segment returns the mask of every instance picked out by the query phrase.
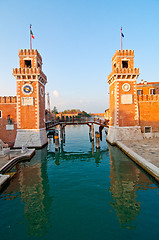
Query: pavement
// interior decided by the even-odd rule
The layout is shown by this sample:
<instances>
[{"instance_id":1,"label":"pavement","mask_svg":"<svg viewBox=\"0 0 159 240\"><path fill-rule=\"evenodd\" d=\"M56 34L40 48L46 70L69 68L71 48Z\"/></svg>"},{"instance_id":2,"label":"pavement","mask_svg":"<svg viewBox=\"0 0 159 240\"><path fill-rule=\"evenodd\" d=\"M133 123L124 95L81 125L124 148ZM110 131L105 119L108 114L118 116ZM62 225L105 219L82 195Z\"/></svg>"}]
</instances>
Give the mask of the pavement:
<instances>
[{"instance_id":1,"label":"pavement","mask_svg":"<svg viewBox=\"0 0 159 240\"><path fill-rule=\"evenodd\" d=\"M8 153L3 155L0 155L0 170L5 164L6 166L6 162L7 163L12 159L15 157L20 156L22 155L20 150L15 151L17 150L12 150Z\"/></svg>"},{"instance_id":2,"label":"pavement","mask_svg":"<svg viewBox=\"0 0 159 240\"><path fill-rule=\"evenodd\" d=\"M144 158L149 162L150 162L156 166L159 167L159 138L153 138L151 139L145 139L137 141L125 141L127 142L122 141L126 146L130 148L139 155Z\"/></svg>"},{"instance_id":3,"label":"pavement","mask_svg":"<svg viewBox=\"0 0 159 240\"><path fill-rule=\"evenodd\" d=\"M151 175L159 182L159 138L144 138L146 139L139 140L133 141L135 140L129 141L117 141L117 146L123 151L133 160L138 164L146 171Z\"/></svg>"},{"instance_id":4,"label":"pavement","mask_svg":"<svg viewBox=\"0 0 159 240\"><path fill-rule=\"evenodd\" d=\"M12 175L13 174L6 174L9 170L19 162L22 161L28 160L32 158L32 157L35 153L35 149L27 149L23 151L17 149L15 150L11 150L5 154L0 154L0 190L2 189L7 182L11 179ZM3 175L4 174L6 175Z\"/></svg>"}]
</instances>

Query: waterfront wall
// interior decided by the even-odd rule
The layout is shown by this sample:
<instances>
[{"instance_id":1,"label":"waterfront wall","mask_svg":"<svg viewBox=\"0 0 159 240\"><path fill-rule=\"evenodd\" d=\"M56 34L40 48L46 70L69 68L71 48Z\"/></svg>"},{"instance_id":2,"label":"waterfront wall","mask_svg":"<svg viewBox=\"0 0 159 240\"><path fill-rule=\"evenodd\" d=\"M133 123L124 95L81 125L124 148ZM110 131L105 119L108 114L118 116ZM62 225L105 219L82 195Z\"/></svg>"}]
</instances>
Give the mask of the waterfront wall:
<instances>
[{"instance_id":1,"label":"waterfront wall","mask_svg":"<svg viewBox=\"0 0 159 240\"><path fill-rule=\"evenodd\" d=\"M4 97L0 97L0 139L1 139L6 143L8 143L10 147L12 147L14 143L16 137L17 123L17 100L16 96L12 96L6 97L6 96Z\"/></svg>"}]
</instances>

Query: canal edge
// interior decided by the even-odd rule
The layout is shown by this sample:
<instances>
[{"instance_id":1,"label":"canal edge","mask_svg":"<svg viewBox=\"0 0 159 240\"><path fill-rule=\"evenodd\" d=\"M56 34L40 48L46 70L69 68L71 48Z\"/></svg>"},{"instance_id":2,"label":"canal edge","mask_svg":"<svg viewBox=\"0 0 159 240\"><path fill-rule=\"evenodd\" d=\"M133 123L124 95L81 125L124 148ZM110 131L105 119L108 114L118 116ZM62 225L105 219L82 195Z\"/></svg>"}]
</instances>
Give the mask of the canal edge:
<instances>
[{"instance_id":1,"label":"canal edge","mask_svg":"<svg viewBox=\"0 0 159 240\"><path fill-rule=\"evenodd\" d=\"M120 141L116 141L116 146L120 148L123 152L137 164L141 167L149 174L153 177L154 177L157 182L159 182L159 168L157 167L153 164L149 162L144 158L139 155L135 152Z\"/></svg>"},{"instance_id":2,"label":"canal edge","mask_svg":"<svg viewBox=\"0 0 159 240\"><path fill-rule=\"evenodd\" d=\"M15 157L6 163L0 170L0 191L2 191L6 184L11 180L14 175L7 174L7 172L11 169L19 162L30 160L34 155L35 153L35 149L29 149L27 150L28 152L20 156Z\"/></svg>"}]
</instances>

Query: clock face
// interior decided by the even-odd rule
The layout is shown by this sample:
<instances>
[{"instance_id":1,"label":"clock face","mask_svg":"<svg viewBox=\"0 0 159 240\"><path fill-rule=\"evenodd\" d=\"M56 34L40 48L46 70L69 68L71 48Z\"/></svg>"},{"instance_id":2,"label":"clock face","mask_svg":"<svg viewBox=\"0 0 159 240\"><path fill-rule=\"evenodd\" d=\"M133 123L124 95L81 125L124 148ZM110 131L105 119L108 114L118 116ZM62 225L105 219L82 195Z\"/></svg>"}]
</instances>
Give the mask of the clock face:
<instances>
[{"instance_id":1,"label":"clock face","mask_svg":"<svg viewBox=\"0 0 159 240\"><path fill-rule=\"evenodd\" d=\"M123 91L129 92L127 91L129 91L131 87L130 84L126 83L122 85L122 87Z\"/></svg>"},{"instance_id":2,"label":"clock face","mask_svg":"<svg viewBox=\"0 0 159 240\"><path fill-rule=\"evenodd\" d=\"M44 90L42 86L40 88L40 93L43 98L44 95Z\"/></svg>"},{"instance_id":3,"label":"clock face","mask_svg":"<svg viewBox=\"0 0 159 240\"><path fill-rule=\"evenodd\" d=\"M30 95L33 91L33 86L29 84L24 84L22 88L22 92L26 95Z\"/></svg>"}]
</instances>

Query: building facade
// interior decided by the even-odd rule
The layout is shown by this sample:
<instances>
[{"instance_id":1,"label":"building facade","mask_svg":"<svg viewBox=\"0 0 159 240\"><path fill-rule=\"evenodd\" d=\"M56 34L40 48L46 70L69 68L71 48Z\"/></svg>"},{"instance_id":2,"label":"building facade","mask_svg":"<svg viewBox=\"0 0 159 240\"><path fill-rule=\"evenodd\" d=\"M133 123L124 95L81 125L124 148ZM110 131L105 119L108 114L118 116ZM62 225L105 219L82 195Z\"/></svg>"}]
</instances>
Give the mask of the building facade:
<instances>
[{"instance_id":1,"label":"building facade","mask_svg":"<svg viewBox=\"0 0 159 240\"><path fill-rule=\"evenodd\" d=\"M109 90L109 128L107 140L114 145L118 140L142 139L144 137L158 137L159 135L159 82L147 82L142 80L141 83L137 84L137 79L139 75L139 69L134 67L134 50L117 50L112 59L112 73L108 76Z\"/></svg>"},{"instance_id":2,"label":"building facade","mask_svg":"<svg viewBox=\"0 0 159 240\"><path fill-rule=\"evenodd\" d=\"M126 140L135 138L136 139L141 139L142 137L140 128L139 123L138 104L137 95L137 79L139 75L139 69L134 67L134 50L117 50L112 59L112 73L108 76L109 92L109 108L110 116L108 136L107 139L110 143L115 144L119 140Z\"/></svg>"},{"instance_id":3,"label":"building facade","mask_svg":"<svg viewBox=\"0 0 159 240\"><path fill-rule=\"evenodd\" d=\"M15 99L11 96L8 100L5 96L5 98L1 98L0 109L1 114L3 121L1 121L3 128L3 136L7 133L7 137L9 133L8 130L13 132L9 132L12 136L12 141L16 143L14 143L14 147L22 147L22 145L26 145L30 147L41 147L47 143L47 139L45 127L45 84L47 83L47 79L45 75L42 71L42 59L40 55L37 50L23 49L19 51L19 68L13 68L13 74L16 79L17 91ZM10 115L10 119L14 119L14 129L10 127L5 126L5 120L7 124L8 115ZM8 137L6 139L1 136L0 137L3 141L8 142ZM10 106L7 112L7 103Z\"/></svg>"},{"instance_id":4,"label":"building facade","mask_svg":"<svg viewBox=\"0 0 159 240\"><path fill-rule=\"evenodd\" d=\"M141 130L143 134L143 137L159 137L159 82L153 82L141 81L141 83L137 84L138 103L139 107L139 123L141 127Z\"/></svg>"},{"instance_id":5,"label":"building facade","mask_svg":"<svg viewBox=\"0 0 159 240\"><path fill-rule=\"evenodd\" d=\"M9 146L13 147L15 141L17 129L17 98L16 96L12 97L14 96L10 97L0 97L0 140L1 138L4 142L8 143Z\"/></svg>"}]
</instances>

